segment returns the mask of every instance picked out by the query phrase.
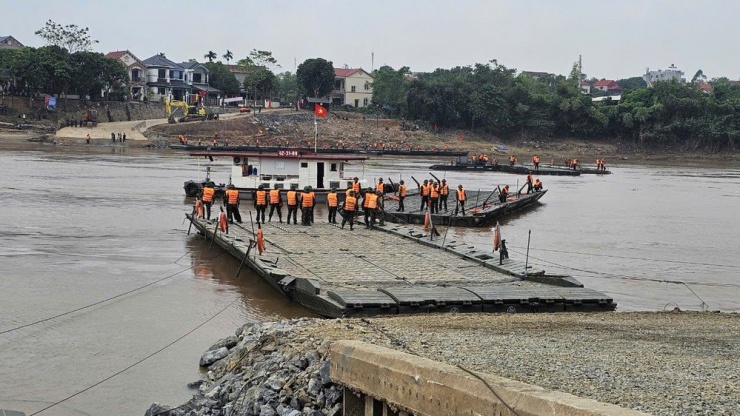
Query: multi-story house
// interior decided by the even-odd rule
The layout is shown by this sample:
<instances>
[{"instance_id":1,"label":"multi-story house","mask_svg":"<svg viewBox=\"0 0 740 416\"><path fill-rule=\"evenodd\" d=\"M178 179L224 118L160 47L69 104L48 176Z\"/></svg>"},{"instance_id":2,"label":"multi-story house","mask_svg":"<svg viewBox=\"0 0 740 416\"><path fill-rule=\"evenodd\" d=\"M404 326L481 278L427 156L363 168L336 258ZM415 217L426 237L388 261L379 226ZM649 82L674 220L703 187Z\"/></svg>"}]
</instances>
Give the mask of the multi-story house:
<instances>
[{"instance_id":1,"label":"multi-story house","mask_svg":"<svg viewBox=\"0 0 740 416\"><path fill-rule=\"evenodd\" d=\"M162 54L159 54L142 61L146 67L146 83L153 100L163 100L168 99L184 101L188 100L192 90L190 85L186 83L185 78L186 70L181 66L168 59Z\"/></svg>"},{"instance_id":2,"label":"multi-story house","mask_svg":"<svg viewBox=\"0 0 740 416\"><path fill-rule=\"evenodd\" d=\"M675 79L682 83L686 82L686 78L683 78L684 72L679 70L676 66L672 64L667 70L650 71L648 67L643 77L648 87L653 87L656 82L661 81L669 81Z\"/></svg>"},{"instance_id":3,"label":"multi-story house","mask_svg":"<svg viewBox=\"0 0 740 416\"><path fill-rule=\"evenodd\" d=\"M14 38L12 36L8 35L9 36L0 36L0 49L18 49L24 47L24 45L22 44Z\"/></svg>"},{"instance_id":4,"label":"multi-story house","mask_svg":"<svg viewBox=\"0 0 740 416\"><path fill-rule=\"evenodd\" d=\"M623 88L617 84L614 80L610 80L602 79L603 80L596 81L593 85L593 89L602 91L607 93L610 95L619 95L623 90Z\"/></svg>"},{"instance_id":5,"label":"multi-story house","mask_svg":"<svg viewBox=\"0 0 740 416\"><path fill-rule=\"evenodd\" d=\"M112 59L117 59L123 62L126 67L129 78L129 86L131 98L135 100L143 100L146 95L147 88L146 79L146 72L147 68L145 64L137 58L134 54L127 50L122 51L115 51L107 53L105 56Z\"/></svg>"},{"instance_id":6,"label":"multi-story house","mask_svg":"<svg viewBox=\"0 0 740 416\"><path fill-rule=\"evenodd\" d=\"M192 94L189 98L189 103L194 105L196 95L202 98L206 104L217 104L220 98L221 91L209 85L209 70L205 65L194 60L178 64L185 70L184 79L185 83L191 87Z\"/></svg>"},{"instance_id":7,"label":"multi-story house","mask_svg":"<svg viewBox=\"0 0 740 416\"><path fill-rule=\"evenodd\" d=\"M361 68L352 69L348 68L335 68L335 84L331 95L332 105L350 105L357 108L366 107L371 103L373 91L372 86L373 77Z\"/></svg>"}]
</instances>

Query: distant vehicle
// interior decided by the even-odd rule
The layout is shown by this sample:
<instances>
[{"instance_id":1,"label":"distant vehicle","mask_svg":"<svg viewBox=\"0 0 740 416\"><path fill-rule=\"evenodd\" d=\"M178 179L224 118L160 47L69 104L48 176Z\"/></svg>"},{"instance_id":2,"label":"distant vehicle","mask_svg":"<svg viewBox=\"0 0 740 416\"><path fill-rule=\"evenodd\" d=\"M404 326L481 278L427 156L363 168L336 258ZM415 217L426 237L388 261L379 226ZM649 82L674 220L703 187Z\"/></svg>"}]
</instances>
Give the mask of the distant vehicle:
<instances>
[{"instance_id":1,"label":"distant vehicle","mask_svg":"<svg viewBox=\"0 0 740 416\"><path fill-rule=\"evenodd\" d=\"M201 106L189 105L186 102L174 100L165 100L165 108L167 117L170 124L177 122L184 122L196 120L202 120L207 118L207 114L205 108Z\"/></svg>"},{"instance_id":2,"label":"distant vehicle","mask_svg":"<svg viewBox=\"0 0 740 416\"><path fill-rule=\"evenodd\" d=\"M239 109L240 113L246 113L251 112L251 109L248 107L240 107Z\"/></svg>"}]
</instances>

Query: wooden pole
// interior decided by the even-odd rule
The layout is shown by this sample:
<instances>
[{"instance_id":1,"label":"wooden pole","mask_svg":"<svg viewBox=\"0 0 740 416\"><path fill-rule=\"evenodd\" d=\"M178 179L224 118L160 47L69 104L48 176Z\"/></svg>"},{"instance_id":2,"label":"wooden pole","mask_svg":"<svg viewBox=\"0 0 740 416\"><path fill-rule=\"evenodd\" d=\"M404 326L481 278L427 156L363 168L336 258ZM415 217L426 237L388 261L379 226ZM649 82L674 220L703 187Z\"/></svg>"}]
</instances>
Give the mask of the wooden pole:
<instances>
[{"instance_id":1,"label":"wooden pole","mask_svg":"<svg viewBox=\"0 0 740 416\"><path fill-rule=\"evenodd\" d=\"M530 244L531 236L531 228L528 233L528 239L526 255L525 262L525 268L524 272L525 276L526 277L528 273L528 260Z\"/></svg>"}]
</instances>

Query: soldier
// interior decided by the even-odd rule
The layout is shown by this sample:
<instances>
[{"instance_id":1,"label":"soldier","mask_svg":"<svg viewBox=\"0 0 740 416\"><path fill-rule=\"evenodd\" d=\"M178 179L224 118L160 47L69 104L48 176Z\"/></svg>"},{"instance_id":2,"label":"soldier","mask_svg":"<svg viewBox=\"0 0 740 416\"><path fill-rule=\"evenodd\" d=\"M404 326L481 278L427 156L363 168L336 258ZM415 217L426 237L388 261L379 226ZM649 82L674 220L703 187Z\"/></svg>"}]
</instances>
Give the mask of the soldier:
<instances>
[{"instance_id":1,"label":"soldier","mask_svg":"<svg viewBox=\"0 0 740 416\"><path fill-rule=\"evenodd\" d=\"M440 193L439 190L439 184L435 182L432 185L430 191L430 201L429 205L431 214L438 213L438 206Z\"/></svg>"},{"instance_id":2,"label":"soldier","mask_svg":"<svg viewBox=\"0 0 740 416\"><path fill-rule=\"evenodd\" d=\"M440 188L440 196L438 208L437 212L441 212L442 205L444 205L444 208L445 212L448 212L447 200L449 195L449 187L447 183L446 184L446 179L442 179L442 182Z\"/></svg>"},{"instance_id":3,"label":"soldier","mask_svg":"<svg viewBox=\"0 0 740 416\"><path fill-rule=\"evenodd\" d=\"M210 222L211 209L215 192L214 188L215 184L212 182L207 182L204 186L202 193L202 202L206 209L206 219Z\"/></svg>"},{"instance_id":4,"label":"soldier","mask_svg":"<svg viewBox=\"0 0 740 416\"><path fill-rule=\"evenodd\" d=\"M305 186L304 190L301 194L302 221L302 226L311 226L311 219L312 211L314 204L314 194L311 190L311 186Z\"/></svg>"},{"instance_id":5,"label":"soldier","mask_svg":"<svg viewBox=\"0 0 740 416\"><path fill-rule=\"evenodd\" d=\"M279 219L279 222L282 223L282 200L278 184L274 184L274 189L270 191L269 195L270 203L270 209L268 221L270 222L274 212L277 210L277 214Z\"/></svg>"},{"instance_id":6,"label":"soldier","mask_svg":"<svg viewBox=\"0 0 740 416\"><path fill-rule=\"evenodd\" d=\"M460 184L456 192L456 197L457 203L455 211L455 215L459 214L458 213L458 209L459 207L462 211L462 215L465 216L465 202L467 198L466 193L464 189L462 184Z\"/></svg>"},{"instance_id":7,"label":"soldier","mask_svg":"<svg viewBox=\"0 0 740 416\"><path fill-rule=\"evenodd\" d=\"M421 205L419 210L422 211L424 210L425 206L427 206L429 201L429 192L428 181L424 179L423 183L420 188L421 200Z\"/></svg>"},{"instance_id":8,"label":"soldier","mask_svg":"<svg viewBox=\"0 0 740 416\"><path fill-rule=\"evenodd\" d=\"M295 189L291 189L286 193L288 210L287 217L287 223L290 224L291 214L294 222L294 225L297 224L297 219L298 197L298 193Z\"/></svg>"},{"instance_id":9,"label":"soldier","mask_svg":"<svg viewBox=\"0 0 740 416\"><path fill-rule=\"evenodd\" d=\"M330 192L327 195L327 204L329 212L328 215L328 222L335 224L337 223L336 218L337 209L338 205L338 198L336 190L336 187L332 187Z\"/></svg>"},{"instance_id":10,"label":"soldier","mask_svg":"<svg viewBox=\"0 0 740 416\"><path fill-rule=\"evenodd\" d=\"M264 189L264 185L259 185L258 189L255 193L254 198L254 202L256 210L257 223L265 223L265 213L267 205L267 193Z\"/></svg>"},{"instance_id":11,"label":"soldier","mask_svg":"<svg viewBox=\"0 0 740 416\"><path fill-rule=\"evenodd\" d=\"M239 210L239 192L233 184L229 184L227 189L225 193L225 197L227 204L227 214L229 222L233 223L234 218L238 223L242 223L241 216Z\"/></svg>"},{"instance_id":12,"label":"soldier","mask_svg":"<svg viewBox=\"0 0 740 416\"><path fill-rule=\"evenodd\" d=\"M348 196L346 197L343 209L345 214L340 228L344 228L345 224L349 221L350 230L353 230L354 217L357 209L357 199L354 195L354 191L350 189Z\"/></svg>"},{"instance_id":13,"label":"soldier","mask_svg":"<svg viewBox=\"0 0 740 416\"><path fill-rule=\"evenodd\" d=\"M397 211L404 212L405 210L404 204L404 200L406 196L406 186L403 180L400 180L399 185L398 193L399 197L398 207Z\"/></svg>"}]
</instances>

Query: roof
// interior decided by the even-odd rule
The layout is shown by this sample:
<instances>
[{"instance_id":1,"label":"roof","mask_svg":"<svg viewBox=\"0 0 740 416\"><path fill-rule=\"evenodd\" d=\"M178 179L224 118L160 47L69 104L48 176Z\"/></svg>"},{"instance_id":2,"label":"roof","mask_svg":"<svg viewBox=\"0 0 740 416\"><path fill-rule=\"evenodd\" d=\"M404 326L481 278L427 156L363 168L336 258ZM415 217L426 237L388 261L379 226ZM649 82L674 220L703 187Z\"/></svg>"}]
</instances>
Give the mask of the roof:
<instances>
[{"instance_id":1,"label":"roof","mask_svg":"<svg viewBox=\"0 0 740 416\"><path fill-rule=\"evenodd\" d=\"M181 66L168 59L162 55L155 55L143 61L144 64L149 67L177 68L182 68Z\"/></svg>"},{"instance_id":2,"label":"roof","mask_svg":"<svg viewBox=\"0 0 740 416\"><path fill-rule=\"evenodd\" d=\"M211 93L218 93L222 92L218 89L210 86L206 84L202 84L194 83L192 85L193 90L200 91L205 91L210 94Z\"/></svg>"},{"instance_id":3,"label":"roof","mask_svg":"<svg viewBox=\"0 0 740 416\"><path fill-rule=\"evenodd\" d=\"M312 152L308 152L302 149L287 149L273 153L268 153L236 151L232 152L226 151L214 151L196 152L190 153L190 156L199 157L217 157L221 156L230 157L277 159L290 159L313 160L328 160L332 161L353 160L367 160L369 157L352 154L316 154ZM282 152L285 154L278 154Z\"/></svg>"},{"instance_id":4,"label":"roof","mask_svg":"<svg viewBox=\"0 0 740 416\"><path fill-rule=\"evenodd\" d=\"M553 75L553 74L545 72L529 71L522 71L522 74L525 74L532 77L545 77Z\"/></svg>"},{"instance_id":5,"label":"roof","mask_svg":"<svg viewBox=\"0 0 740 416\"><path fill-rule=\"evenodd\" d=\"M608 87L612 85L613 84L617 85L615 81L611 80L602 79L602 80L597 81L592 85L595 87Z\"/></svg>"},{"instance_id":6,"label":"roof","mask_svg":"<svg viewBox=\"0 0 740 416\"><path fill-rule=\"evenodd\" d=\"M360 69L340 68L334 68L335 76L340 77L348 77L360 71Z\"/></svg>"},{"instance_id":7,"label":"roof","mask_svg":"<svg viewBox=\"0 0 740 416\"><path fill-rule=\"evenodd\" d=\"M202 67L203 68L208 72L208 68L203 64L196 61L194 61L196 62L190 61L188 62L184 62L177 65L181 66L183 68L188 69L192 69L198 66Z\"/></svg>"},{"instance_id":8,"label":"roof","mask_svg":"<svg viewBox=\"0 0 740 416\"><path fill-rule=\"evenodd\" d=\"M0 36L0 48L11 49L19 48L25 46L12 36L11 35L7 35L5 36ZM12 44L14 43L18 45L16 45Z\"/></svg>"},{"instance_id":9,"label":"roof","mask_svg":"<svg viewBox=\"0 0 740 416\"><path fill-rule=\"evenodd\" d=\"M712 92L713 90L713 86L710 84L706 82L702 82L698 84L698 89L705 92Z\"/></svg>"},{"instance_id":10,"label":"roof","mask_svg":"<svg viewBox=\"0 0 740 416\"><path fill-rule=\"evenodd\" d=\"M590 86L590 83L586 81L581 81L580 86Z\"/></svg>"}]
</instances>

